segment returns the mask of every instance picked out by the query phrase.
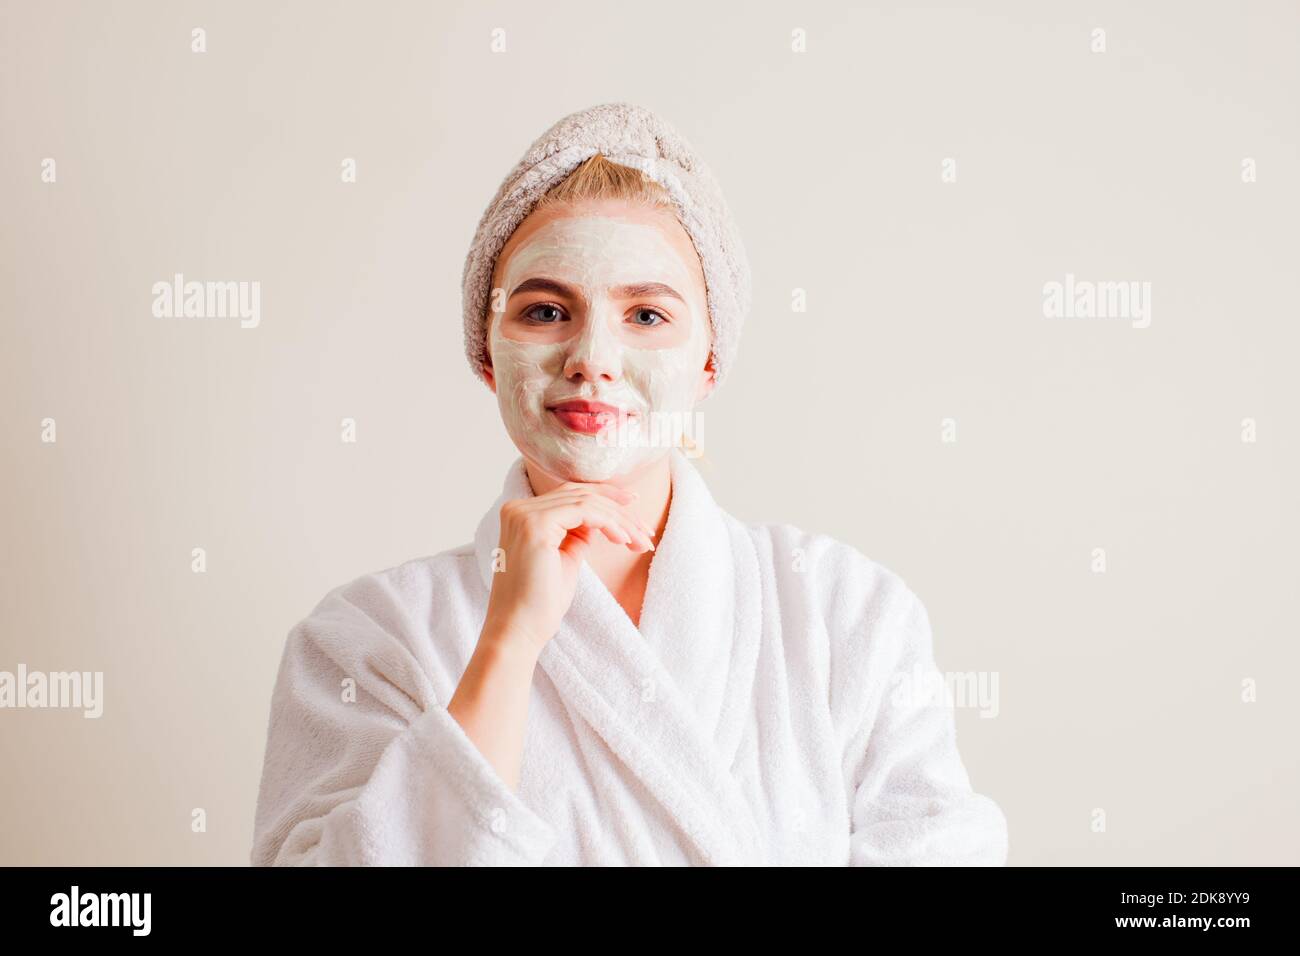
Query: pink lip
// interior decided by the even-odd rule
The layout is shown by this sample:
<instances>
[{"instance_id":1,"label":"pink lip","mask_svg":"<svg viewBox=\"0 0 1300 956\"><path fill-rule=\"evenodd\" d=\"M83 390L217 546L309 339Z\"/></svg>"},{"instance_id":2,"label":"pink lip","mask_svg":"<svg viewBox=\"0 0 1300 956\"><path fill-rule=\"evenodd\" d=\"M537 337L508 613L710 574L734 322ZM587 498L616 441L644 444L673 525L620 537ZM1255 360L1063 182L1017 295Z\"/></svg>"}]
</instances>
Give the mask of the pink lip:
<instances>
[{"instance_id":1,"label":"pink lip","mask_svg":"<svg viewBox=\"0 0 1300 956\"><path fill-rule=\"evenodd\" d=\"M603 429L618 422L625 414L621 408L604 403L581 400L574 400L560 403L547 408L569 429L585 434L597 434Z\"/></svg>"}]
</instances>

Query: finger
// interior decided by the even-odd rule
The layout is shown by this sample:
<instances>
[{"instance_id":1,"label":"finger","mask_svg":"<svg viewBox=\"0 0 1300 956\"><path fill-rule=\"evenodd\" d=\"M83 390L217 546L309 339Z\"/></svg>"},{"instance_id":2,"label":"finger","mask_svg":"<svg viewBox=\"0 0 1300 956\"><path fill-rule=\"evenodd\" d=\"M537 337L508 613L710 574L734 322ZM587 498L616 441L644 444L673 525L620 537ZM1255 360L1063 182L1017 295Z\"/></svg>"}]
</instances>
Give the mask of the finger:
<instances>
[{"instance_id":1,"label":"finger","mask_svg":"<svg viewBox=\"0 0 1300 956\"><path fill-rule=\"evenodd\" d=\"M592 530L584 525L570 530L564 541L560 545L559 550L576 559L582 558L591 542Z\"/></svg>"},{"instance_id":2,"label":"finger","mask_svg":"<svg viewBox=\"0 0 1300 956\"><path fill-rule=\"evenodd\" d=\"M566 482L557 489L576 490L590 490L621 501L630 501L639 498L639 494L631 490L609 482Z\"/></svg>"},{"instance_id":3,"label":"finger","mask_svg":"<svg viewBox=\"0 0 1300 956\"><path fill-rule=\"evenodd\" d=\"M640 550L654 550L653 534L649 528L631 509L612 500L594 495L579 496L582 504L602 511L614 517L620 524L635 540L644 545Z\"/></svg>"},{"instance_id":4,"label":"finger","mask_svg":"<svg viewBox=\"0 0 1300 956\"><path fill-rule=\"evenodd\" d=\"M587 523L601 529L614 543L626 545L634 551L654 550L653 540L650 535L642 531L616 502L593 495L579 495L566 503L556 503L552 509L554 514L564 516L560 522L566 527L575 527L577 522Z\"/></svg>"},{"instance_id":5,"label":"finger","mask_svg":"<svg viewBox=\"0 0 1300 956\"><path fill-rule=\"evenodd\" d=\"M559 503L545 512L547 518L567 533L573 529L585 526L598 530L616 544L631 544L633 537L616 515L605 511L597 506L590 498L580 499L566 503Z\"/></svg>"},{"instance_id":6,"label":"finger","mask_svg":"<svg viewBox=\"0 0 1300 956\"><path fill-rule=\"evenodd\" d=\"M619 516L622 523L631 529L634 536L647 538L652 545L654 534L649 525L629 507L614 500L579 487L562 492L558 489L554 492L531 500L527 508L541 510L580 503L588 503L594 507L607 507Z\"/></svg>"},{"instance_id":7,"label":"finger","mask_svg":"<svg viewBox=\"0 0 1300 956\"><path fill-rule=\"evenodd\" d=\"M653 541L654 531L645 520L640 517L628 504L587 492L580 487L576 487L564 493L556 494L552 499L549 495L543 497L555 502L563 501L568 502L585 499L600 503L608 502L614 505L618 513L631 520L638 530ZM539 507L547 507L539 497Z\"/></svg>"}]
</instances>

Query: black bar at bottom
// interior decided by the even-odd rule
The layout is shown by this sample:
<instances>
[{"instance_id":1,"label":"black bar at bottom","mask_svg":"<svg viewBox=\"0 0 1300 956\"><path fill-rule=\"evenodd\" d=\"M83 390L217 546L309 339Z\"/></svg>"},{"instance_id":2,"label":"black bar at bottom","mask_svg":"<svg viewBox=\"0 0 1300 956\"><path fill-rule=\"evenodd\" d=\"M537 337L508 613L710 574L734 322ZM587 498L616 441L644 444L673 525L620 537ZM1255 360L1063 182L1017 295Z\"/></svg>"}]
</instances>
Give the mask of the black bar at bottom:
<instances>
[{"instance_id":1,"label":"black bar at bottom","mask_svg":"<svg viewBox=\"0 0 1300 956\"><path fill-rule=\"evenodd\" d=\"M619 941L701 942L709 936L735 944L735 933L776 941L770 933L826 930L883 945L899 936L923 945L947 938L961 941L1123 939L1180 945L1200 938L1227 945L1242 941L1292 937L1296 868L1198 868L814 869L793 873L781 868L638 874L509 870L162 868L34 868L0 868L0 907L6 944L38 936L42 943L73 934L79 943L153 939L217 943L280 938L300 942L380 944L394 936L435 945L450 933L499 942L503 928L563 946L556 934L579 934L594 945ZM592 922L616 931L613 939L588 934Z\"/></svg>"}]
</instances>

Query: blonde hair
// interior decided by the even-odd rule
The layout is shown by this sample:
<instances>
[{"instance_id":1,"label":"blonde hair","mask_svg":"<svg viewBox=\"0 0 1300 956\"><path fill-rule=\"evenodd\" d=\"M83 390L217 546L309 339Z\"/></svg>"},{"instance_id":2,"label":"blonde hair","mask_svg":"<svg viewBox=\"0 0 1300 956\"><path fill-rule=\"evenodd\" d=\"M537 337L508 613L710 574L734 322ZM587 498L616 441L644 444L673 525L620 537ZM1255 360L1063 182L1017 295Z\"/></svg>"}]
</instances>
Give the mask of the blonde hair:
<instances>
[{"instance_id":1,"label":"blonde hair","mask_svg":"<svg viewBox=\"0 0 1300 956\"><path fill-rule=\"evenodd\" d=\"M542 196L535 208L540 209L561 204L577 203L588 200L619 199L652 207L664 208L676 213L675 206L667 190L659 183L640 170L616 163L597 153L581 163L562 181Z\"/></svg>"}]
</instances>

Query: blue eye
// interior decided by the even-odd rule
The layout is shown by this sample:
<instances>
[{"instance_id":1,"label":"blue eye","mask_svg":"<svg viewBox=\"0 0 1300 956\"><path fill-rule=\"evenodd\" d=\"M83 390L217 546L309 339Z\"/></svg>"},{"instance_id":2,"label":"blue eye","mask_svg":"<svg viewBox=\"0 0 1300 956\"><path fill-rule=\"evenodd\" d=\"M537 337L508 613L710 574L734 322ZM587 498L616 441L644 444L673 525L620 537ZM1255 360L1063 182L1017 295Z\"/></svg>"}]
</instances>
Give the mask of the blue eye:
<instances>
[{"instance_id":1,"label":"blue eye","mask_svg":"<svg viewBox=\"0 0 1300 956\"><path fill-rule=\"evenodd\" d=\"M647 328L654 327L668 321L666 317L662 313L655 309L647 307L641 307L636 310L633 323ZM656 317L659 321L651 323L641 322L636 320L641 314L647 314Z\"/></svg>"},{"instance_id":2,"label":"blue eye","mask_svg":"<svg viewBox=\"0 0 1300 956\"><path fill-rule=\"evenodd\" d=\"M541 303L530 308L523 313L523 317L527 320L535 324L553 324L558 321L563 314L557 305L546 303ZM535 318L533 314L539 310L549 310L558 314L553 319L549 319Z\"/></svg>"}]
</instances>

